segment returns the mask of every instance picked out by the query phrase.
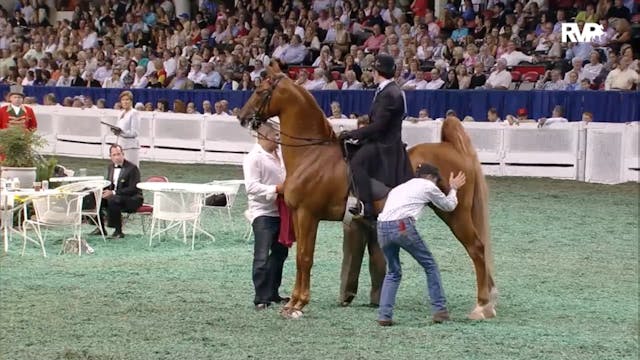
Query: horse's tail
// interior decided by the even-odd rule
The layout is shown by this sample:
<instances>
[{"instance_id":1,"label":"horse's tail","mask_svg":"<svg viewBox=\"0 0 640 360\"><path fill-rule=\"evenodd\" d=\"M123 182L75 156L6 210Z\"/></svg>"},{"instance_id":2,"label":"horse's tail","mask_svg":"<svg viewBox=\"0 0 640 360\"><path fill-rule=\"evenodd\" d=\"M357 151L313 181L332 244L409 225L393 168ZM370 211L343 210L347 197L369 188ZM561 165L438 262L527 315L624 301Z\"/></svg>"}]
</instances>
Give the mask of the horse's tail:
<instances>
[{"instance_id":1,"label":"horse's tail","mask_svg":"<svg viewBox=\"0 0 640 360\"><path fill-rule=\"evenodd\" d=\"M472 222L484 247L485 264L492 279L493 279L493 259L489 224L488 207L488 188L479 159L470 138L459 119L453 117L449 117L443 122L441 138L441 141L449 143L460 153L468 156L474 164L475 174L472 209ZM490 286L494 287L493 280Z\"/></svg>"}]
</instances>

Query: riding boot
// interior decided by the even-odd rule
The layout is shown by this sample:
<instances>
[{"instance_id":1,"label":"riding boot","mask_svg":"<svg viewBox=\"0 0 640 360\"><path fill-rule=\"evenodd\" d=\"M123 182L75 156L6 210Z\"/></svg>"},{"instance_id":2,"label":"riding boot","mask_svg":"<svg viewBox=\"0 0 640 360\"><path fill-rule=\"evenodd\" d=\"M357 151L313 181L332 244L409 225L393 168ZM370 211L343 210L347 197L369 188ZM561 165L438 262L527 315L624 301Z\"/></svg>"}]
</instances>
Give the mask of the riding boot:
<instances>
[{"instance_id":1,"label":"riding boot","mask_svg":"<svg viewBox=\"0 0 640 360\"><path fill-rule=\"evenodd\" d=\"M374 221L378 218L377 217L376 211L374 205L371 203L364 203L364 212L363 216L365 219Z\"/></svg>"},{"instance_id":2,"label":"riding boot","mask_svg":"<svg viewBox=\"0 0 640 360\"><path fill-rule=\"evenodd\" d=\"M373 197L369 175L362 168L355 167L351 170L353 171L355 186L358 198L364 203L364 216L375 216L375 209L373 205Z\"/></svg>"}]
</instances>

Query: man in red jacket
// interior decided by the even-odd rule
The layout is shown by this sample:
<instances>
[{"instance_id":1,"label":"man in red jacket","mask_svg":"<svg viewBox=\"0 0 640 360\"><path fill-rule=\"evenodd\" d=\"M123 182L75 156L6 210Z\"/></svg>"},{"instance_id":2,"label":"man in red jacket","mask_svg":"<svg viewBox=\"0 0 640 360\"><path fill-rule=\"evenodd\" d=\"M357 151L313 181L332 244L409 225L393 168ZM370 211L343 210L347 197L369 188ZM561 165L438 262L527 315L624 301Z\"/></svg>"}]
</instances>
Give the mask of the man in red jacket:
<instances>
[{"instance_id":1,"label":"man in red jacket","mask_svg":"<svg viewBox=\"0 0 640 360\"><path fill-rule=\"evenodd\" d=\"M0 129L4 129L10 126L19 125L29 130L37 130L37 121L34 113L31 107L23 105L24 95L22 92L22 87L18 85L15 85L10 87L10 92L8 95L9 104L0 108Z\"/></svg>"}]
</instances>

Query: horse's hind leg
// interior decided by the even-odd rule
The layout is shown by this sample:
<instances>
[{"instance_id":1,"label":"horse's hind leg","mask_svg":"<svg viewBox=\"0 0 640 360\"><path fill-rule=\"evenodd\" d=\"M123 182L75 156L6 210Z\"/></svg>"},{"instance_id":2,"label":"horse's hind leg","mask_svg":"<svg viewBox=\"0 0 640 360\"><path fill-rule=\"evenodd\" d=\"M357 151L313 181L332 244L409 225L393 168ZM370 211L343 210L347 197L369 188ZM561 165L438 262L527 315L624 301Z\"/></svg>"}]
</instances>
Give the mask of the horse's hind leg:
<instances>
[{"instance_id":1,"label":"horse's hind leg","mask_svg":"<svg viewBox=\"0 0 640 360\"><path fill-rule=\"evenodd\" d=\"M284 317L299 318L302 314L302 309L309 303L310 297L310 273L313 261L316 237L319 220L303 209L299 208L295 210L294 219L295 234L297 243L296 254L296 279L291 299L285 306L283 313Z\"/></svg>"},{"instance_id":2,"label":"horse's hind leg","mask_svg":"<svg viewBox=\"0 0 640 360\"><path fill-rule=\"evenodd\" d=\"M474 264L477 283L477 302L475 307L468 316L470 319L477 320L491 318L496 315L495 308L495 303L493 298L496 294L493 293L494 287L485 256L485 248L471 220L471 215L468 210L462 209L458 209L453 213L447 215L445 220L456 237L463 245Z\"/></svg>"}]
</instances>

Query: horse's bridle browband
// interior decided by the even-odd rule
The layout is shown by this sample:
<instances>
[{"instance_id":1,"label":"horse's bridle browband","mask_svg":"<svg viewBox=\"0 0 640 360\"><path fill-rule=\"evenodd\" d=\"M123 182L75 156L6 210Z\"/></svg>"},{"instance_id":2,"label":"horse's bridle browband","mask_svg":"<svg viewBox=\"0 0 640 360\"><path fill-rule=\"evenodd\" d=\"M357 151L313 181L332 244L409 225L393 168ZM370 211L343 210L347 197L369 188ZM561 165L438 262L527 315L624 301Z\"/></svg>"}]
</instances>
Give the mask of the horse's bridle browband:
<instances>
[{"instance_id":1,"label":"horse's bridle browband","mask_svg":"<svg viewBox=\"0 0 640 360\"><path fill-rule=\"evenodd\" d=\"M261 104L257 111L255 111L251 118L250 123L251 129L256 131L257 135L254 137L265 139L264 135L260 134L257 130L261 125L268 122L268 118L264 116L264 112L269 105L274 92L280 81L285 77L284 73L276 78L272 85L268 89L264 90L266 93L263 97ZM280 141L276 141L272 139L267 140L273 141L282 146L293 147L303 147L321 145L328 145L336 143L336 138L323 139L300 137L287 134L279 130L280 135L282 135L293 140L298 140L308 142L304 144L287 144Z\"/></svg>"}]
</instances>

